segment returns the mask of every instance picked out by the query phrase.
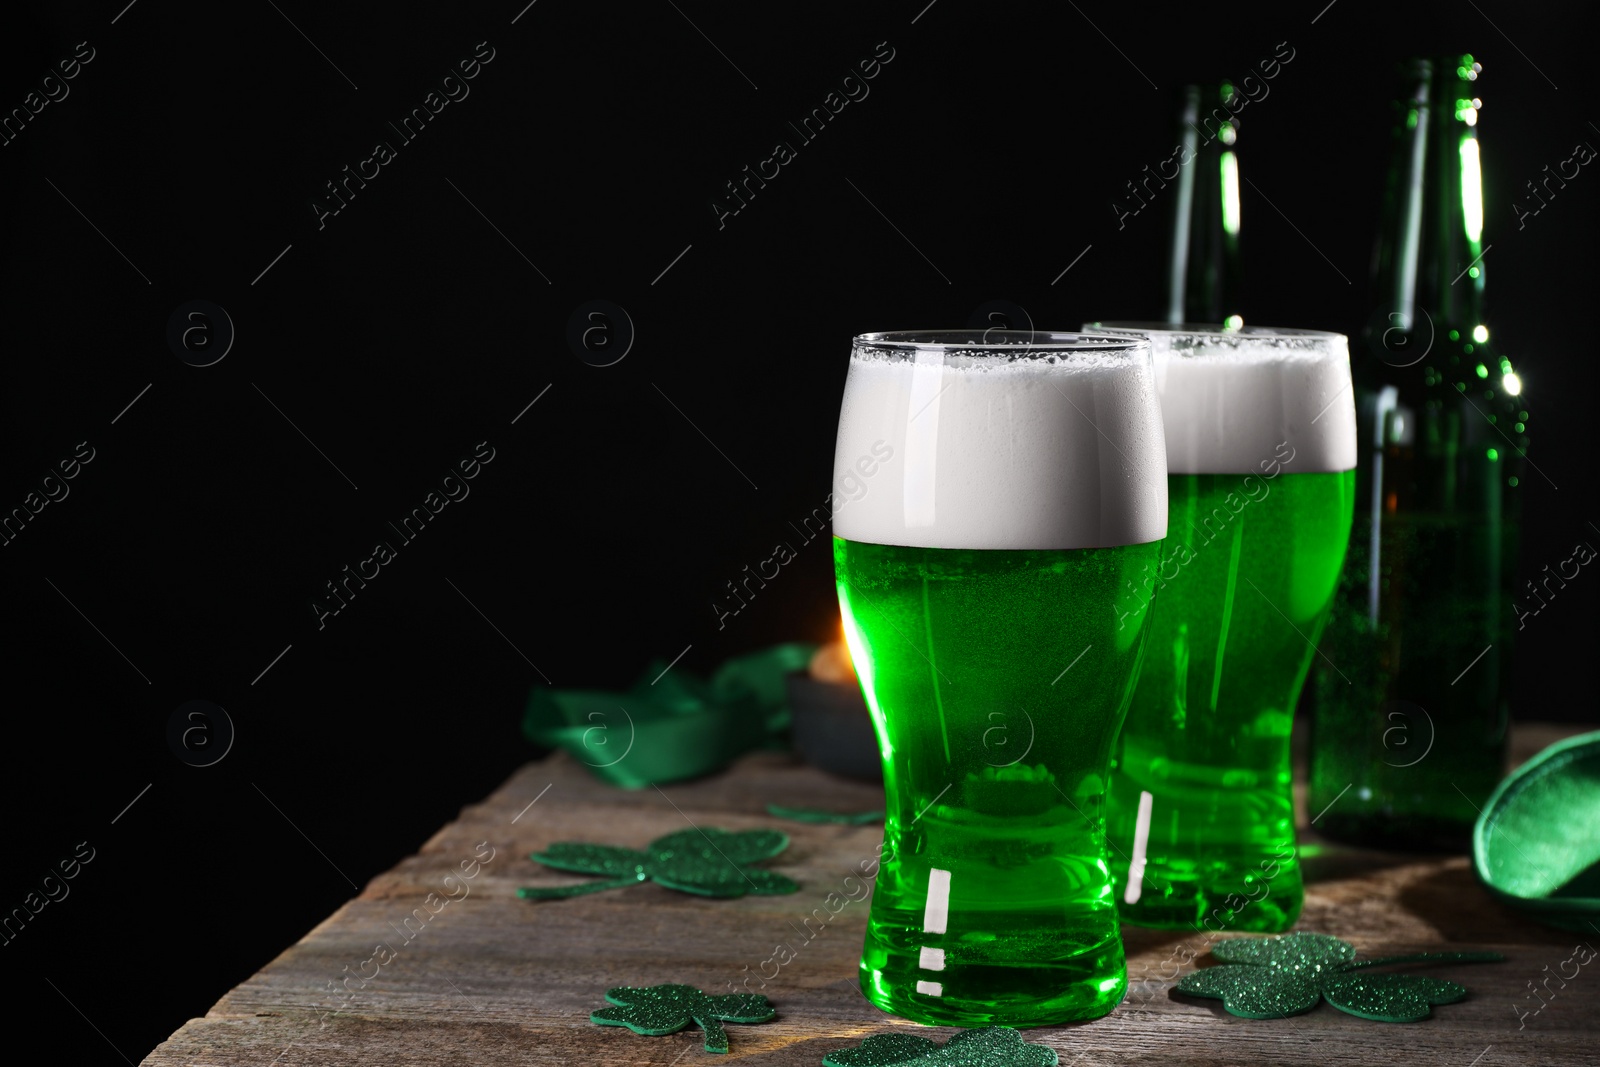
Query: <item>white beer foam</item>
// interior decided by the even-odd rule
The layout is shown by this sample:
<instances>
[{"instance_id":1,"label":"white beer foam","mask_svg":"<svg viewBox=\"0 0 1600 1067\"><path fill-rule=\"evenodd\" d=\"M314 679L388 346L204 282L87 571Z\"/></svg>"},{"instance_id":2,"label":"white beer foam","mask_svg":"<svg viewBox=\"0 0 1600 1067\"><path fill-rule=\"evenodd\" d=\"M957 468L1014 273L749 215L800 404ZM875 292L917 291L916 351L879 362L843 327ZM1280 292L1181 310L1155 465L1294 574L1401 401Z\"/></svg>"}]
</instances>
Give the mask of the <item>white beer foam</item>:
<instances>
[{"instance_id":1,"label":"white beer foam","mask_svg":"<svg viewBox=\"0 0 1600 1067\"><path fill-rule=\"evenodd\" d=\"M1285 469L1296 473L1352 470L1357 461L1356 428L1347 343L1341 335L1294 334L1176 335L1153 332L1145 334L1151 341L1164 418L1168 470L1172 473L1254 473L1286 443L1294 451Z\"/></svg>"},{"instance_id":2,"label":"white beer foam","mask_svg":"<svg viewBox=\"0 0 1600 1067\"><path fill-rule=\"evenodd\" d=\"M1167 521L1165 447L1160 419L1154 417L1154 374L1149 363L1119 355L1086 352L1004 362L927 349L910 358L891 358L879 350L855 349L843 398L835 460L833 533L850 540L917 547L1007 549L1069 549L1145 543L1165 537Z\"/></svg>"}]
</instances>

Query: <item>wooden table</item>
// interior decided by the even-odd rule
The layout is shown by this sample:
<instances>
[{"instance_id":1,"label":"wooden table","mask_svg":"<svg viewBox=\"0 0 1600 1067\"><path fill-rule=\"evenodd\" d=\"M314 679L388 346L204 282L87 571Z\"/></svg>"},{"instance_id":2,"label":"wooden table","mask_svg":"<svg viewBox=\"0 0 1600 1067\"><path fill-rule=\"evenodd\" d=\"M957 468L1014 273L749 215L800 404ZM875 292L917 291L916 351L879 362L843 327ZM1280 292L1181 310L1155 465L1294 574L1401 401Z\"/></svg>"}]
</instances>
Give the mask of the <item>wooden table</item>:
<instances>
[{"instance_id":1,"label":"wooden table","mask_svg":"<svg viewBox=\"0 0 1600 1067\"><path fill-rule=\"evenodd\" d=\"M199 1018L187 1023L143 1062L152 1065L570 1064L651 1067L725 1061L702 1051L698 1029L656 1039L587 1022L608 986L683 982L717 993L755 973L782 941L799 953L765 988L780 1017L759 1027L730 1025L731 1059L788 1067L817 1067L825 1052L910 1023L884 1015L862 999L854 983L868 905L851 902L813 939L800 924L879 844L882 828L780 823L764 813L767 803L855 812L881 806L879 789L828 777L779 754L755 754L710 780L627 793L601 784L565 755L525 766L490 797L461 816ZM1600 1064L1600 970L1583 969L1534 1016L1530 988L1570 955L1582 936L1539 927L1494 902L1476 882L1468 860L1357 851L1323 841L1306 834L1306 904L1298 928L1338 934L1367 955L1446 949L1498 949L1507 961L1421 969L1468 985L1470 998L1409 1026L1362 1021L1324 1005L1292 1019L1263 1021L1230 1017L1217 1002L1171 996L1174 953L1206 951L1197 935L1125 928L1131 988L1123 1005L1101 1021L1028 1031L1028 1039L1054 1046L1064 1067L1122 1064L1446 1064L1460 1067ZM775 866L802 884L799 894L710 901L643 884L562 901L531 903L515 897L517 886L582 880L533 865L525 855L558 840L591 840L635 847L691 824L729 829L781 826L793 839ZM1520 728L1513 746L1519 759L1571 729ZM942 1041L954 1030L916 1028Z\"/></svg>"}]
</instances>

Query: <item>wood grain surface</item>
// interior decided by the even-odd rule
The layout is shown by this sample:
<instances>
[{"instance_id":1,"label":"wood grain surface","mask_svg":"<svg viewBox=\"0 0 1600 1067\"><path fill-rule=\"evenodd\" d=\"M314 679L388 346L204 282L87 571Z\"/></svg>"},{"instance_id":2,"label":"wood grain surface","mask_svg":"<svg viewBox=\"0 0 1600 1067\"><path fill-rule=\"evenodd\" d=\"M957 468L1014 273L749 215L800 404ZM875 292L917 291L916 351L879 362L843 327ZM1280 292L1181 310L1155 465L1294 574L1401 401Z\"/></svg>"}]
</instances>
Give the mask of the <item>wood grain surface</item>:
<instances>
[{"instance_id":1,"label":"wood grain surface","mask_svg":"<svg viewBox=\"0 0 1600 1067\"><path fill-rule=\"evenodd\" d=\"M881 807L880 789L827 776L781 754L749 755L728 772L697 782L626 792L600 784L564 755L526 766L262 969L148 1055L151 1067L444 1064L581 1064L599 1067L666 1067L748 1059L777 1067L817 1067L825 1053L876 1033L907 1027L942 1041L955 1030L922 1027L885 1015L861 998L855 975L869 905L850 902L824 926L803 924L831 893L851 894L845 879L876 851L882 828L784 823L765 814L768 803L851 812ZM1507 961L1419 969L1466 984L1470 998L1415 1024L1365 1022L1326 1006L1287 1020L1248 1020L1226 1015L1219 1002L1172 994L1175 977L1209 960L1203 937L1124 927L1131 987L1124 1003L1103 1020L1028 1031L1027 1038L1056 1048L1062 1065L1175 1064L1291 1064L1588 1065L1600 1063L1600 963L1531 994L1586 937L1540 927L1499 905L1477 884L1468 859L1355 851L1301 831L1307 888L1300 928L1344 936L1365 956L1427 950L1499 950ZM710 901L647 884L537 904L515 897L517 887L584 880L537 866L526 855L559 840L586 840L632 847L691 825L729 829L781 826L793 840L771 865L802 883L798 894ZM697 1029L657 1038L588 1022L608 986L684 982L714 993L742 987L783 942L797 954L764 988L752 977L748 988L769 995L780 1015L758 1026L728 1025L732 1051L724 1058L703 1052ZM1515 735L1519 758L1571 730L1528 727Z\"/></svg>"}]
</instances>

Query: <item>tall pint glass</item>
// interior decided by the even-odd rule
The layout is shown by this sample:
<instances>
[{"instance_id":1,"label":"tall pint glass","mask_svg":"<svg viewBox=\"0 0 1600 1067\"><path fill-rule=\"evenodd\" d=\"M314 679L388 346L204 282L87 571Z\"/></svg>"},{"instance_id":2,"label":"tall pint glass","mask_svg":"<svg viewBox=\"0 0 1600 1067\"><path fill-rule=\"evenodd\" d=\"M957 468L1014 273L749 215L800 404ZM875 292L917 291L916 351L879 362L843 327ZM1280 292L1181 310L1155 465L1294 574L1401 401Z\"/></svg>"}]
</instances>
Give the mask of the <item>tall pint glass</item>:
<instances>
[{"instance_id":1,"label":"tall pint glass","mask_svg":"<svg viewBox=\"0 0 1600 1067\"><path fill-rule=\"evenodd\" d=\"M1168 511L1162 428L1148 343L1142 339L991 330L866 334L854 340L841 414L835 464L834 559L847 638L873 718L883 764L887 808L885 846L860 964L860 989L879 1008L928 1024L1034 1026L1103 1016L1119 1003L1126 986L1125 962L1105 859L1103 806L1110 750L1131 694L1144 645L1141 619L1119 626L1111 607L1120 590L1156 561Z\"/></svg>"},{"instance_id":2,"label":"tall pint glass","mask_svg":"<svg viewBox=\"0 0 1600 1067\"><path fill-rule=\"evenodd\" d=\"M1281 931L1293 926L1304 899L1293 824L1289 741L1294 710L1340 574L1353 515L1355 417L1346 337L1339 334L1262 328L1095 324L1113 336L1145 336L1151 341L1165 424L1170 511L1163 557L1125 587L1115 609L1119 626L1143 619L1148 652L1115 752L1108 808L1108 850L1122 919L1140 925L1178 929Z\"/></svg>"}]
</instances>

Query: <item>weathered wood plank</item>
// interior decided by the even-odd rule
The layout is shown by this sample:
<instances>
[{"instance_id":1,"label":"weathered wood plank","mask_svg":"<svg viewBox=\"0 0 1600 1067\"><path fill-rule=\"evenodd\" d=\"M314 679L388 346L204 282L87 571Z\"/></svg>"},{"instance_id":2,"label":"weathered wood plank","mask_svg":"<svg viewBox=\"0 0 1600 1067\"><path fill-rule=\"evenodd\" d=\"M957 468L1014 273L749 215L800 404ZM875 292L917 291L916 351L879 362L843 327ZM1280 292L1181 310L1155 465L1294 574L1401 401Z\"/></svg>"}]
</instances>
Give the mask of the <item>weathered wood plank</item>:
<instances>
[{"instance_id":1,"label":"weathered wood plank","mask_svg":"<svg viewBox=\"0 0 1600 1067\"><path fill-rule=\"evenodd\" d=\"M861 998L854 982L868 904L851 901L835 916L822 906L827 893L857 894L846 881L857 864L874 856L881 828L782 824L793 842L773 866L802 882L798 895L711 902L646 884L562 901L531 903L514 897L517 886L582 881L532 864L525 855L560 839L583 839L633 846L692 824L737 829L773 825L766 803L852 811L881 806L876 788L833 779L774 754L759 754L710 780L630 793L601 786L565 756L526 766L483 803L471 806L409 857L152 1053L149 1065L560 1063L664 1067L709 1059L691 1033L652 1039L587 1023L609 985L683 981L714 992L743 981L772 998L781 1016L769 1025L730 1028L733 1058L814 1067L828 1050L906 1023L880 1013ZM1255 1021L1229 1017L1217 1003L1173 996L1172 982L1205 955L1201 936L1125 928L1132 988L1124 1005L1102 1021L1029 1032L1059 1050L1063 1064L1370 1064L1401 1057L1418 1064L1591 1064L1599 1058L1593 1050L1600 981L1586 972L1560 986L1537 1016L1529 990L1569 956L1577 936L1535 926L1494 902L1476 883L1467 859L1365 853L1304 836L1308 896L1300 927L1346 936L1365 954L1487 948L1505 952L1507 963L1428 968L1467 985L1473 995L1420 1023L1400 1027L1363 1021L1325 1007L1287 1021ZM796 958L762 986L759 967L781 941L796 948ZM1531 740L1543 745L1562 731L1544 731Z\"/></svg>"}]
</instances>

